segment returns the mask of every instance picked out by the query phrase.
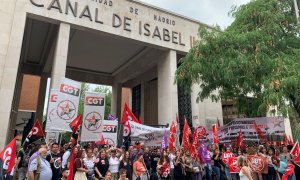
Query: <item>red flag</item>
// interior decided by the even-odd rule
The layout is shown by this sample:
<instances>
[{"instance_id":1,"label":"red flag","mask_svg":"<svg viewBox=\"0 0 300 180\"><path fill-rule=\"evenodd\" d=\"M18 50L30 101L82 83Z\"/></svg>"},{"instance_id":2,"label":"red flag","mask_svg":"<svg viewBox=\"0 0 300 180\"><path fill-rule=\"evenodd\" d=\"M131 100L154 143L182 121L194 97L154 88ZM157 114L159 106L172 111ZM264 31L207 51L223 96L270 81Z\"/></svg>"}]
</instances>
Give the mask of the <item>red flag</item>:
<instances>
[{"instance_id":1,"label":"red flag","mask_svg":"<svg viewBox=\"0 0 300 180\"><path fill-rule=\"evenodd\" d=\"M79 132L78 134L79 127L81 124L82 115L80 113L69 125L72 130L71 142L74 147L77 143L78 138L79 136Z\"/></svg>"},{"instance_id":2,"label":"red flag","mask_svg":"<svg viewBox=\"0 0 300 180\"><path fill-rule=\"evenodd\" d=\"M183 131L182 143L182 147L186 150L189 150L190 146L189 135L190 137L191 131L187 122L186 117L185 120Z\"/></svg>"},{"instance_id":3,"label":"red flag","mask_svg":"<svg viewBox=\"0 0 300 180\"><path fill-rule=\"evenodd\" d=\"M220 126L220 122L218 118L217 119L217 125L218 129Z\"/></svg>"},{"instance_id":4,"label":"red flag","mask_svg":"<svg viewBox=\"0 0 300 180\"><path fill-rule=\"evenodd\" d=\"M282 176L282 180L288 180L288 177L293 175L293 174L295 167L294 165L289 163L286 167L286 169L284 175Z\"/></svg>"},{"instance_id":5,"label":"red flag","mask_svg":"<svg viewBox=\"0 0 300 180\"><path fill-rule=\"evenodd\" d=\"M36 120L34 125L24 141L23 145L24 149L27 149L27 146L32 143L43 138L44 138L44 133L38 120Z\"/></svg>"},{"instance_id":6,"label":"red flag","mask_svg":"<svg viewBox=\"0 0 300 180\"><path fill-rule=\"evenodd\" d=\"M179 147L180 145L179 139L180 135L180 126L178 114L176 112L176 122L175 127L176 127L175 142L175 147Z\"/></svg>"},{"instance_id":7,"label":"red flag","mask_svg":"<svg viewBox=\"0 0 300 180\"><path fill-rule=\"evenodd\" d=\"M16 146L16 136L2 151L0 154L0 159L2 166L3 167L0 167L1 172L4 172L4 174L0 173L3 175L7 175L10 174L10 173L13 169L15 164ZM0 177L0 179L5 179L4 177Z\"/></svg>"},{"instance_id":8,"label":"red flag","mask_svg":"<svg viewBox=\"0 0 300 180\"><path fill-rule=\"evenodd\" d=\"M218 136L218 132L217 127L219 125L213 124L212 127L213 142L214 144L218 144L219 142Z\"/></svg>"},{"instance_id":9,"label":"red flag","mask_svg":"<svg viewBox=\"0 0 300 180\"><path fill-rule=\"evenodd\" d=\"M126 102L125 104L122 117L122 123L124 124L128 121L133 121L137 123L141 123L140 122L135 116L127 105Z\"/></svg>"},{"instance_id":10,"label":"red flag","mask_svg":"<svg viewBox=\"0 0 300 180\"><path fill-rule=\"evenodd\" d=\"M244 146L244 144L243 140L244 142L243 137L241 130L240 128L240 132L238 134L236 143L236 147L240 147L240 148Z\"/></svg>"},{"instance_id":11,"label":"red flag","mask_svg":"<svg viewBox=\"0 0 300 180\"><path fill-rule=\"evenodd\" d=\"M238 164L237 162L238 158L236 157L230 157L228 161L229 172L232 173L239 173L241 168Z\"/></svg>"},{"instance_id":12,"label":"red flag","mask_svg":"<svg viewBox=\"0 0 300 180\"><path fill-rule=\"evenodd\" d=\"M264 134L261 130L257 125L255 121L254 122L254 127L260 139L260 141L265 142L267 142L268 141Z\"/></svg>"},{"instance_id":13,"label":"red flag","mask_svg":"<svg viewBox=\"0 0 300 180\"><path fill-rule=\"evenodd\" d=\"M199 146L199 131L198 133L197 128L194 132L193 136L193 140L191 145L190 147L190 151L191 157L195 160L197 160L198 156L197 154Z\"/></svg>"},{"instance_id":14,"label":"red flag","mask_svg":"<svg viewBox=\"0 0 300 180\"><path fill-rule=\"evenodd\" d=\"M292 149L290 152L290 154L294 156L294 158L298 157L300 154L300 149L298 140L297 140Z\"/></svg>"},{"instance_id":15,"label":"red flag","mask_svg":"<svg viewBox=\"0 0 300 180\"><path fill-rule=\"evenodd\" d=\"M169 145L169 150L173 153L175 153L175 146L174 148L175 139L176 129L174 121L173 120L170 128L169 139L169 143L168 147Z\"/></svg>"},{"instance_id":16,"label":"red flag","mask_svg":"<svg viewBox=\"0 0 300 180\"><path fill-rule=\"evenodd\" d=\"M105 145L105 140L103 135L102 134L101 139L100 141L96 141L95 144L100 145Z\"/></svg>"},{"instance_id":17,"label":"red flag","mask_svg":"<svg viewBox=\"0 0 300 180\"><path fill-rule=\"evenodd\" d=\"M69 174L67 180L73 180L74 174L74 149L72 149L71 154L69 166Z\"/></svg>"}]
</instances>

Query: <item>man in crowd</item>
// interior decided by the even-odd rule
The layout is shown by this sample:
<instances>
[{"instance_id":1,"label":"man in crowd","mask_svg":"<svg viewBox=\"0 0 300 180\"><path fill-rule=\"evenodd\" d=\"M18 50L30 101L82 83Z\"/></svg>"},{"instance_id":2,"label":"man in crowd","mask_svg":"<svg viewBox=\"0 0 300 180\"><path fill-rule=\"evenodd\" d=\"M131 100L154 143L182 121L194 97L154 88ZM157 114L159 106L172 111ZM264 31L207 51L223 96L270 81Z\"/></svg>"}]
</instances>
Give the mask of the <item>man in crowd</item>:
<instances>
[{"instance_id":1,"label":"man in crowd","mask_svg":"<svg viewBox=\"0 0 300 180\"><path fill-rule=\"evenodd\" d=\"M34 179L43 180L51 180L52 176L52 171L50 165L50 163L46 160L47 154L47 149L42 147L43 148L40 148L38 152L38 156L30 163L28 173L28 179L31 180L36 180Z\"/></svg>"},{"instance_id":2,"label":"man in crowd","mask_svg":"<svg viewBox=\"0 0 300 180\"><path fill-rule=\"evenodd\" d=\"M56 180L60 178L61 174L61 159L62 159L61 155L59 151L59 144L57 143L53 143L51 146L51 150L49 154L48 154L46 158L49 163L50 163L52 172L53 173L52 178L52 180Z\"/></svg>"}]
</instances>

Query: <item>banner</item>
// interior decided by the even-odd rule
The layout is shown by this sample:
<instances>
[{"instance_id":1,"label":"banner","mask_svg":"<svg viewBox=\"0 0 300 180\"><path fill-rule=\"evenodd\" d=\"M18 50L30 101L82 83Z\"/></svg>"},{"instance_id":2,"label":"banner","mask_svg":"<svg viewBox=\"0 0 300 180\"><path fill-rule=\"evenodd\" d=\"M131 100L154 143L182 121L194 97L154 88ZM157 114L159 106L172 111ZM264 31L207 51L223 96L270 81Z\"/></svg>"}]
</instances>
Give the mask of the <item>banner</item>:
<instances>
[{"instance_id":1,"label":"banner","mask_svg":"<svg viewBox=\"0 0 300 180\"><path fill-rule=\"evenodd\" d=\"M95 141L101 141L103 135L105 142L106 142L110 145L117 145L117 141L118 135L117 136L118 128L118 120L101 120L101 128L100 128L95 131L93 131L91 137L83 136L83 134L81 134L81 140L82 142Z\"/></svg>"},{"instance_id":2,"label":"banner","mask_svg":"<svg viewBox=\"0 0 300 180\"><path fill-rule=\"evenodd\" d=\"M105 102L105 94L96 92L85 92L84 105L84 112L82 129L81 134L81 141L99 141L100 135L102 131L102 127L101 123L104 118Z\"/></svg>"},{"instance_id":3,"label":"banner","mask_svg":"<svg viewBox=\"0 0 300 180\"><path fill-rule=\"evenodd\" d=\"M61 81L58 94L56 106L56 116L52 121L52 129L57 131L62 132L66 131L71 132L69 125L77 116L78 108L80 93L81 84L80 83L66 78L62 78Z\"/></svg>"},{"instance_id":4,"label":"banner","mask_svg":"<svg viewBox=\"0 0 300 180\"><path fill-rule=\"evenodd\" d=\"M229 162L230 164L229 160L231 157L235 157L233 153L229 152L226 152L222 154L222 161L228 166L229 166Z\"/></svg>"},{"instance_id":5,"label":"banner","mask_svg":"<svg viewBox=\"0 0 300 180\"><path fill-rule=\"evenodd\" d=\"M260 129L268 140L271 141L282 141L284 137L285 133L285 130L284 121L283 117L260 117L258 118L239 118L234 120L218 129L219 143L226 143L231 144L231 142L236 140L240 130L240 128L243 135L243 139L245 143L248 142L259 142L260 140L259 136L256 131L254 124L254 121ZM208 134L207 138L212 141L213 141L212 132L208 127Z\"/></svg>"},{"instance_id":6,"label":"banner","mask_svg":"<svg viewBox=\"0 0 300 180\"><path fill-rule=\"evenodd\" d=\"M252 172L256 172L260 173L266 171L267 165L267 159L266 157L249 155L247 157L247 162L249 165L252 171Z\"/></svg>"},{"instance_id":7,"label":"banner","mask_svg":"<svg viewBox=\"0 0 300 180\"><path fill-rule=\"evenodd\" d=\"M46 125L45 132L54 132L57 130L54 130L52 126L53 120L57 115L56 111L57 103L58 92L60 92L56 89L51 89L50 92L49 100L48 104L47 115Z\"/></svg>"},{"instance_id":8,"label":"banner","mask_svg":"<svg viewBox=\"0 0 300 180\"><path fill-rule=\"evenodd\" d=\"M232 173L239 173L240 171L240 167L238 165L237 159L239 158L235 157L230 157L228 162L229 164L229 172Z\"/></svg>"},{"instance_id":9,"label":"banner","mask_svg":"<svg viewBox=\"0 0 300 180\"><path fill-rule=\"evenodd\" d=\"M144 125L131 121L129 121L131 130L131 134L130 136L132 140L132 144L133 144L137 141L144 142L145 146L155 146L159 147L161 144L163 136L165 131L169 134L169 128L156 128Z\"/></svg>"}]
</instances>

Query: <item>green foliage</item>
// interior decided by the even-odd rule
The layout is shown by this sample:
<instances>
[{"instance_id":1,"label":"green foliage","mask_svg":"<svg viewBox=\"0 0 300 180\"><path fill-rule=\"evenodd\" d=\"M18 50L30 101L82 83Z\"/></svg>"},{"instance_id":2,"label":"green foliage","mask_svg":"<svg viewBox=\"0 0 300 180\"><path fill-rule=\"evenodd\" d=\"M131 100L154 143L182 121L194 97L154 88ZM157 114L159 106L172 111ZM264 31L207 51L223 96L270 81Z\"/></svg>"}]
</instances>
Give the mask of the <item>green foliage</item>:
<instances>
[{"instance_id":1,"label":"green foliage","mask_svg":"<svg viewBox=\"0 0 300 180\"><path fill-rule=\"evenodd\" d=\"M104 119L107 119L108 116L111 111L111 104L112 92L110 87L106 86L100 86L102 85L98 86L94 89L94 92L98 92L107 94L105 96L105 108Z\"/></svg>"},{"instance_id":2,"label":"green foliage","mask_svg":"<svg viewBox=\"0 0 300 180\"><path fill-rule=\"evenodd\" d=\"M83 114L84 110L84 104L85 92L89 91L89 85L86 83L81 83L81 89L79 103L78 110L78 114Z\"/></svg>"},{"instance_id":3,"label":"green foliage","mask_svg":"<svg viewBox=\"0 0 300 180\"><path fill-rule=\"evenodd\" d=\"M239 111L255 116L265 114L272 106L276 106L280 113L286 116L292 107L299 116L300 112L300 47L299 28L297 28L296 18L292 1L280 0L254 0L249 3L233 9L231 13L236 19L228 28L221 32L217 29L209 29L202 27L199 28L199 35L201 40L193 47L185 57L181 59L181 64L176 73L176 82L190 92L192 84L197 83L201 86L201 90L198 95L198 101L210 98L214 101L218 101L222 99L231 99L236 100ZM253 97L255 102L251 105L249 105L248 97ZM216 90L220 93L215 94Z\"/></svg>"}]
</instances>

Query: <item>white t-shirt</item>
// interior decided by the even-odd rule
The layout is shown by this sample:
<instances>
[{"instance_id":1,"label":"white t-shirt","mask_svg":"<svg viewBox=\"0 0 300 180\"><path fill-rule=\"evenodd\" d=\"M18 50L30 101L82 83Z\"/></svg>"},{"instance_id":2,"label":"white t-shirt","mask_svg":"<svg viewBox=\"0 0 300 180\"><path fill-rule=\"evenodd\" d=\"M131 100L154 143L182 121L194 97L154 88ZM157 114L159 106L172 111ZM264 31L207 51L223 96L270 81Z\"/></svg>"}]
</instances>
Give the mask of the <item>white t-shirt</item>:
<instances>
[{"instance_id":1,"label":"white t-shirt","mask_svg":"<svg viewBox=\"0 0 300 180\"><path fill-rule=\"evenodd\" d=\"M111 157L109 159L109 169L111 172L112 173L117 173L119 172L119 168L120 162L123 158L123 157L122 155L119 159L117 156L115 158Z\"/></svg>"},{"instance_id":2,"label":"white t-shirt","mask_svg":"<svg viewBox=\"0 0 300 180\"><path fill-rule=\"evenodd\" d=\"M70 155L71 154L69 150L67 151L63 154L62 161L62 169L64 169L67 165L68 160Z\"/></svg>"}]
</instances>

